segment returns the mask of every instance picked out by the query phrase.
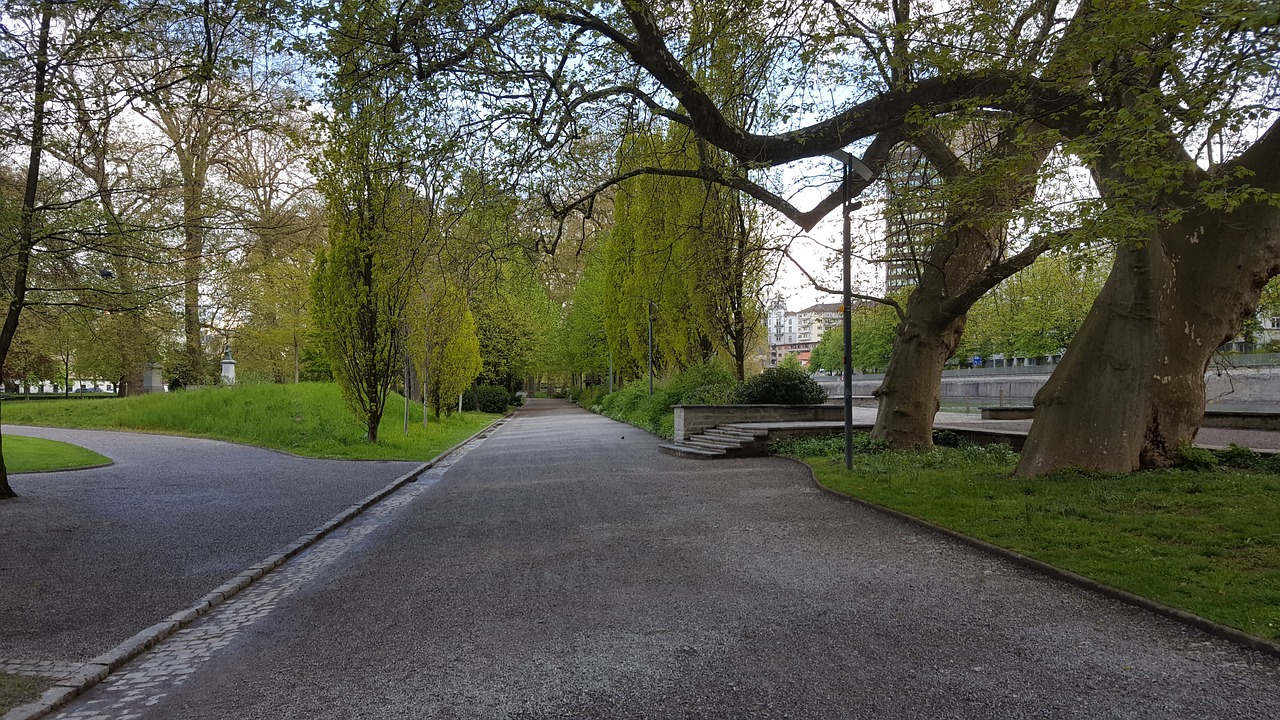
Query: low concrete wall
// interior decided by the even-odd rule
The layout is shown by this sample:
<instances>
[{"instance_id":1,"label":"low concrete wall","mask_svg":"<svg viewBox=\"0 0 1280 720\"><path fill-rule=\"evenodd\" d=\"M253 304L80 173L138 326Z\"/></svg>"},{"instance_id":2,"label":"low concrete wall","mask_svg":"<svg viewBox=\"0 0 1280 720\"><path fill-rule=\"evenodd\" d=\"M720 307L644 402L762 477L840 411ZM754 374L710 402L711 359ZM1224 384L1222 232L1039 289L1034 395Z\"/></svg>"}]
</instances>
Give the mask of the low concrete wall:
<instances>
[{"instance_id":1,"label":"low concrete wall","mask_svg":"<svg viewBox=\"0 0 1280 720\"><path fill-rule=\"evenodd\" d=\"M690 405L674 406L674 437L676 441L684 440L717 425L738 422L778 422L843 421L843 404L824 404L820 405Z\"/></svg>"},{"instance_id":2,"label":"low concrete wall","mask_svg":"<svg viewBox=\"0 0 1280 720\"><path fill-rule=\"evenodd\" d=\"M1049 366L946 371L942 379L942 398L954 400L970 399L978 402L996 404L1003 399L1004 404L1029 405L1040 387L1047 381ZM1216 404L1280 403L1280 367L1268 364L1258 367L1220 367L1212 364L1206 375L1206 399L1211 409ZM878 388L884 376L856 374L852 377L853 395L869 395ZM835 398L843 393L842 379L830 376L816 376L816 380ZM1256 362L1260 356L1228 356L1234 362Z\"/></svg>"},{"instance_id":3,"label":"low concrete wall","mask_svg":"<svg viewBox=\"0 0 1280 720\"><path fill-rule=\"evenodd\" d=\"M1280 407L1273 411L1262 410L1248 411L1243 410L1239 411L1206 410L1201 426L1208 428L1280 431ZM1010 406L1008 407L984 407L980 409L982 419L1001 420L1033 419L1034 415L1034 408L1030 406Z\"/></svg>"},{"instance_id":4,"label":"low concrete wall","mask_svg":"<svg viewBox=\"0 0 1280 720\"><path fill-rule=\"evenodd\" d=\"M1034 407L1030 406L1002 406L1000 407L983 407L979 408L982 419L998 420L1016 420L1029 419L1033 418L1034 412Z\"/></svg>"}]
</instances>

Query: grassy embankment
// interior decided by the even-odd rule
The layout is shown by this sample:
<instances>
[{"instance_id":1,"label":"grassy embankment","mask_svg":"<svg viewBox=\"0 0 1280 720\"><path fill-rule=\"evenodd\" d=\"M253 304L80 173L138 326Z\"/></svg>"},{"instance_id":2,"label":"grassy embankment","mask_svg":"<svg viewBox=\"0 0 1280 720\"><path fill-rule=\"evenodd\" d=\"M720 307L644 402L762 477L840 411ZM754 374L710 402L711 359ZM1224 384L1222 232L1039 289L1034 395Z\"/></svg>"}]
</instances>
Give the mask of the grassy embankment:
<instances>
[{"instance_id":1,"label":"grassy embankment","mask_svg":"<svg viewBox=\"0 0 1280 720\"><path fill-rule=\"evenodd\" d=\"M8 435L3 438L4 457L7 470L13 473L61 470L68 470L110 464L110 459L88 449L68 443L39 438Z\"/></svg>"},{"instance_id":2,"label":"grassy embankment","mask_svg":"<svg viewBox=\"0 0 1280 720\"><path fill-rule=\"evenodd\" d=\"M253 384L140 396L120 399L39 401L6 400L3 405L4 424L127 430L211 438L268 447L310 457L393 460L427 460L494 422L500 415L468 412L441 418L429 417L427 430L422 429L422 407L411 402L409 435L403 433L404 399L394 394L387 403L376 444L366 443L364 427L346 408L337 385L326 383L307 383L292 385Z\"/></svg>"},{"instance_id":3,"label":"grassy embankment","mask_svg":"<svg viewBox=\"0 0 1280 720\"><path fill-rule=\"evenodd\" d=\"M1031 481L1012 477L1017 457L1006 448L939 448L923 453L871 452L856 454L852 471L844 470L843 440L837 438L796 442L776 448L811 465L819 481L837 491L889 507L1096 580L1276 642L1280 634L1280 474L1218 466L1194 471L1177 469L1120 475L1089 473L1060 473Z\"/></svg>"}]
</instances>

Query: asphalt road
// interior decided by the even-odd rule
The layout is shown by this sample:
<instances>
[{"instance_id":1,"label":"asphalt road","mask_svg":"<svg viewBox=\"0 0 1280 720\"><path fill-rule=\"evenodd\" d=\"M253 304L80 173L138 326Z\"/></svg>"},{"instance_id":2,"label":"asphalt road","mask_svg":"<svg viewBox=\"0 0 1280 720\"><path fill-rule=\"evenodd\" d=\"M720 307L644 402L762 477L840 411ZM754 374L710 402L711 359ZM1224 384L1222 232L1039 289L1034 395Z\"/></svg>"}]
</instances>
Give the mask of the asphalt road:
<instances>
[{"instance_id":1,"label":"asphalt road","mask_svg":"<svg viewBox=\"0 0 1280 720\"><path fill-rule=\"evenodd\" d=\"M818 492L798 465L781 459L694 461L660 455L651 436L556 401L534 401L445 472L407 487L389 506L356 520L348 534L319 544L257 597L229 603L194 626L164 672L144 663L123 680L104 683L59 717L242 718L1186 718L1280 719L1280 661L1222 642L1181 625L1032 573L981 552ZM96 714L128 691L137 682L135 704ZM178 680L164 687L149 685L166 672ZM213 626L235 629L215 638Z\"/></svg>"},{"instance_id":2,"label":"asphalt road","mask_svg":"<svg viewBox=\"0 0 1280 720\"><path fill-rule=\"evenodd\" d=\"M305 459L261 449L207 440L127 433L4 426L4 433L38 436L75 443L110 457L114 466L69 472L21 474L10 477L19 499L0 503L0 661L81 663L190 604L225 581L419 464L400 462L360 462Z\"/></svg>"}]
</instances>

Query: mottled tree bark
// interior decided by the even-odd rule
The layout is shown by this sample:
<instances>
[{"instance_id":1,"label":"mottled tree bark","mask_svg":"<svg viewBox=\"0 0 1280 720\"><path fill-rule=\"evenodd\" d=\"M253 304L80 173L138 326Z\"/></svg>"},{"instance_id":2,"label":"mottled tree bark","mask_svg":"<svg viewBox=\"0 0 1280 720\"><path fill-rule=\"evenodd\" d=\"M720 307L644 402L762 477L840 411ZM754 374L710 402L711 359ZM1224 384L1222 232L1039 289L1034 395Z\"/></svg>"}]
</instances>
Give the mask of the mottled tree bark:
<instances>
[{"instance_id":1,"label":"mottled tree bark","mask_svg":"<svg viewBox=\"0 0 1280 720\"><path fill-rule=\"evenodd\" d=\"M1241 331L1244 320L1254 313L1262 286L1280 271L1280 210L1257 203L1228 214L1203 209L1154 234L1144 245L1119 249L1109 279L1062 362L1035 399L1036 417L1018 468L1021 476L1036 476L1068 466L1115 473L1166 466L1177 462L1181 449L1195 439L1205 408L1205 373L1214 351Z\"/></svg>"}]
</instances>

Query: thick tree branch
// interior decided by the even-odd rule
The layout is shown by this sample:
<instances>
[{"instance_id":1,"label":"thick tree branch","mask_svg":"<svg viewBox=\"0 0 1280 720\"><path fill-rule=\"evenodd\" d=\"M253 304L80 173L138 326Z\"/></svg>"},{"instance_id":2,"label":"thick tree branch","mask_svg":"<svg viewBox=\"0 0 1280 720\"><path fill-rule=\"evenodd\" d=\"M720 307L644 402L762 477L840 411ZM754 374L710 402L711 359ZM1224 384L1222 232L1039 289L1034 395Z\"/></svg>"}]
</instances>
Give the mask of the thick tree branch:
<instances>
[{"instance_id":1,"label":"thick tree branch","mask_svg":"<svg viewBox=\"0 0 1280 720\"><path fill-rule=\"evenodd\" d=\"M697 135L753 167L770 167L825 154L899 125L913 114L925 110L936 113L981 104L1031 117L1072 137L1084 130L1092 103L1085 97L1007 70L984 70L962 75L929 78L881 93L815 124L773 136L749 133L728 120L713 99L666 46L656 20L642 3L625 3L626 12L635 27L634 39L597 17L586 14L555 13L548 16L549 21L590 29L611 40L681 102Z\"/></svg>"},{"instance_id":2,"label":"thick tree branch","mask_svg":"<svg viewBox=\"0 0 1280 720\"><path fill-rule=\"evenodd\" d=\"M1247 169L1254 173L1253 182L1272 192L1280 192L1280 117L1279 115L1265 133L1235 160L1226 165L1231 169Z\"/></svg>"},{"instance_id":3,"label":"thick tree branch","mask_svg":"<svg viewBox=\"0 0 1280 720\"><path fill-rule=\"evenodd\" d=\"M740 191L778 212L805 231L811 230L817 223L842 204L844 196L843 184L808 211L802 211L789 201L741 175L728 174L704 164L697 169L678 169L647 166L636 168L601 182L576 198L557 206L548 194L543 197L547 205L557 217L562 217L588 203L604 191L630 178L646 175L688 178L711 182ZM850 179L849 198L857 197L869 187L887 163L890 152L900 137L896 132L888 132L876 137L861 160L875 173L871 182L855 175Z\"/></svg>"},{"instance_id":4,"label":"thick tree branch","mask_svg":"<svg viewBox=\"0 0 1280 720\"><path fill-rule=\"evenodd\" d=\"M943 312L956 317L968 312L971 307L989 291L1008 278L1029 266L1052 246L1052 240L1066 236L1070 231L1046 235L1036 236L1024 250L1000 262L991 263L983 271L968 278L961 288L943 302Z\"/></svg>"}]
</instances>

